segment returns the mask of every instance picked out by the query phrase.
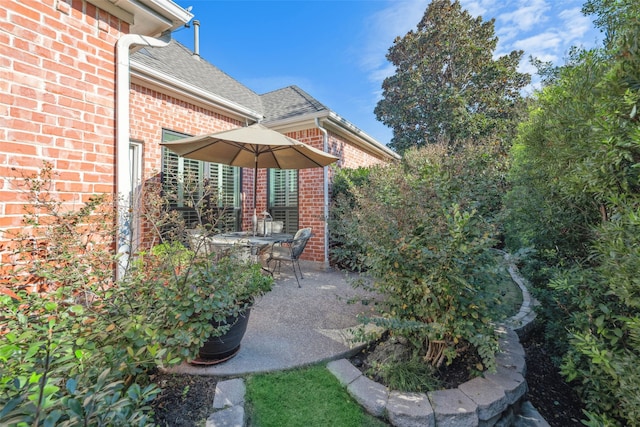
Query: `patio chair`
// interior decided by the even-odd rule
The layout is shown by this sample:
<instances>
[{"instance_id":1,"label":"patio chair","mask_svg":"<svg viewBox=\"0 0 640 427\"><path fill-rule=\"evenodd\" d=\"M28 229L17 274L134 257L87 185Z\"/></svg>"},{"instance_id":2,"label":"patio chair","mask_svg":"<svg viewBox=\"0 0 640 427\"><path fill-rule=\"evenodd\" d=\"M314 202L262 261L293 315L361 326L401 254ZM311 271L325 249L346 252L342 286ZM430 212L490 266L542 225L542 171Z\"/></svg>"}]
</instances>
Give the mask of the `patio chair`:
<instances>
[{"instance_id":1,"label":"patio chair","mask_svg":"<svg viewBox=\"0 0 640 427\"><path fill-rule=\"evenodd\" d=\"M304 278L299 263L299 259L303 252L308 241L312 237L311 228L305 228L298 230L292 239L276 242L272 244L266 260L267 268L272 275L274 273L277 265L278 273L280 272L281 262L291 262L295 277L299 287L301 287L298 277L298 271L300 275L300 278ZM270 264L273 260L274 264L272 269Z\"/></svg>"}]
</instances>

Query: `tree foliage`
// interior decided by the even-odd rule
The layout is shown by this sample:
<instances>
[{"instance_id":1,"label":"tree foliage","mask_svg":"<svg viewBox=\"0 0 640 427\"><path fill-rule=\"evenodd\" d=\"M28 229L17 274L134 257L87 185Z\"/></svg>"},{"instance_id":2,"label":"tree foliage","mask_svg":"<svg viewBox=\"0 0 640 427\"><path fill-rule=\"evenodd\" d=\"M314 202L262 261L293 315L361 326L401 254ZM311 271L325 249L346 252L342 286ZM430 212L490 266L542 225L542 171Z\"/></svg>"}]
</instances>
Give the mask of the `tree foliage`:
<instances>
[{"instance_id":1,"label":"tree foliage","mask_svg":"<svg viewBox=\"0 0 640 427\"><path fill-rule=\"evenodd\" d=\"M587 52L576 52L570 63L558 70L557 77L536 96L529 118L522 126L513 150L512 189L506 199L509 214L506 226L509 248L534 247L535 255L528 260L528 268L547 323L549 338L562 353L562 372L577 383L588 411L588 425L640 425L640 395L636 392L640 374L637 361L640 356L640 227L640 65L640 7L637 2L595 0L587 2L584 10L598 15L596 21L609 36L605 48Z\"/></svg>"},{"instance_id":2,"label":"tree foliage","mask_svg":"<svg viewBox=\"0 0 640 427\"><path fill-rule=\"evenodd\" d=\"M514 51L498 58L493 58L497 42L493 20L483 22L482 17L473 18L468 12L462 9L459 1L434 0L427 8L415 31L411 31L401 38L397 38L386 56L396 68L395 74L383 81L383 97L376 106L375 113L378 119L393 129L394 133L390 146L398 152L403 152L411 147L440 142L451 145L465 141L477 141L489 135L505 136L511 133L521 110L522 99L519 91L530 82L530 76L516 71L523 51Z\"/></svg>"}]
</instances>

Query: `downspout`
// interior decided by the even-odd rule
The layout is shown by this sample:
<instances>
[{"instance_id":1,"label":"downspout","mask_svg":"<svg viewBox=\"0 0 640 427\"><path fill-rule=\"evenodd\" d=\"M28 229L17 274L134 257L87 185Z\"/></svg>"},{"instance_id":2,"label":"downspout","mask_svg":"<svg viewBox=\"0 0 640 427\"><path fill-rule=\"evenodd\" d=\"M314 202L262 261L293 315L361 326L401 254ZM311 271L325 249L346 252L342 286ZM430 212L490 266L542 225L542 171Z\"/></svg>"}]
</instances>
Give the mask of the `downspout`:
<instances>
[{"instance_id":1,"label":"downspout","mask_svg":"<svg viewBox=\"0 0 640 427\"><path fill-rule=\"evenodd\" d=\"M131 248L131 242L132 232L131 228L130 199L133 189L131 184L129 159L130 125L129 103L130 99L130 47L139 45L153 47L163 47L167 46L171 36L167 32L168 40L164 40L136 34L126 34L119 39L116 44L116 163L115 167L116 179L116 193L119 208L118 219L118 234L117 238L118 266L116 273L116 280L121 279L128 264Z\"/></svg>"},{"instance_id":2,"label":"downspout","mask_svg":"<svg viewBox=\"0 0 640 427\"><path fill-rule=\"evenodd\" d=\"M329 208L328 179L328 166L323 166L323 191L324 201L323 205L324 211L324 268L329 269L329 243L328 226ZM315 118L315 123L318 128L323 134L323 151L328 154L328 133L326 129L322 127L318 118Z\"/></svg>"}]
</instances>

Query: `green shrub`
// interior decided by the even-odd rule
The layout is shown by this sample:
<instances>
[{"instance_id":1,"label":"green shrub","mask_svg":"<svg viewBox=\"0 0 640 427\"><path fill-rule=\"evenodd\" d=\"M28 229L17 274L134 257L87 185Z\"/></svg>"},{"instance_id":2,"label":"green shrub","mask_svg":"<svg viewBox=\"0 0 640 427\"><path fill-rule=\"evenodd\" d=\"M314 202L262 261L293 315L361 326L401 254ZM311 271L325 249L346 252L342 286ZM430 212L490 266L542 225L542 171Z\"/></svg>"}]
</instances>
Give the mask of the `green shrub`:
<instances>
[{"instance_id":1,"label":"green shrub","mask_svg":"<svg viewBox=\"0 0 640 427\"><path fill-rule=\"evenodd\" d=\"M112 280L115 262L112 249L114 232L114 207L106 196L95 196L80 209L69 209L51 191L55 176L50 164L46 164L39 173L21 180L30 203L25 205L24 228L13 236L14 264L2 266L12 274L6 281L12 286L0 295L0 317L2 321L0 355L0 425L147 425L149 421L149 403L159 391L143 373L155 365L155 358L161 353L145 335L146 324L139 322L129 344L114 330L116 325L132 325L136 320L125 315L115 316L109 309L115 294L132 290L121 290Z\"/></svg>"},{"instance_id":2,"label":"green shrub","mask_svg":"<svg viewBox=\"0 0 640 427\"><path fill-rule=\"evenodd\" d=\"M355 205L353 212L353 233L347 237L365 250L359 256L371 281L361 281L358 285L371 289L382 298L378 302L380 317L366 319L407 338L414 351L414 355L435 366L452 361L461 349L470 344L477 349L486 368L493 368L497 343L494 331L494 314L487 307L487 301L497 296L485 294L486 284L495 279L495 258L490 250L496 244L494 218L491 214L495 210L486 195L498 186L491 175L468 167L484 155L481 149L474 148L453 153L441 146L431 146L406 153L402 163L372 169L367 186L354 189ZM463 181L474 182L473 189L463 185Z\"/></svg>"},{"instance_id":3,"label":"green shrub","mask_svg":"<svg viewBox=\"0 0 640 427\"><path fill-rule=\"evenodd\" d=\"M357 222L352 213L356 205L356 201L354 191L359 188L366 187L371 169L362 167L355 169L336 169L332 184L332 203L328 220L330 237L330 259L333 265L352 271L361 271L363 267L361 256L363 252L363 244L354 238L357 230Z\"/></svg>"},{"instance_id":4,"label":"green shrub","mask_svg":"<svg viewBox=\"0 0 640 427\"><path fill-rule=\"evenodd\" d=\"M638 2L623 2L611 7L610 2L596 0L588 2L587 10L597 14L608 35L606 49L582 52L572 56L571 63L559 69L553 82L537 95L528 121L523 124L513 152L512 190L506 199L508 210L506 225L507 243L512 251L528 246L532 249L522 271L530 277L534 294L540 301L539 313L545 321L549 349L554 350L556 360L561 361L562 373L576 384L587 409L587 425L640 425L640 396L637 392L640 370L637 361L640 356L640 251L640 197L640 124L638 113L640 105L640 51L637 41L640 34Z\"/></svg>"},{"instance_id":5,"label":"green shrub","mask_svg":"<svg viewBox=\"0 0 640 427\"><path fill-rule=\"evenodd\" d=\"M54 193L55 175L50 164L46 164L39 173L22 179L29 203L25 204L24 228L12 238L13 264L1 266L8 274L4 282L11 286L0 290L0 425L71 425L146 426L152 423L150 403L160 390L150 380L150 375L160 366L169 366L195 358L203 343L212 335L224 332L225 326L214 329L210 319L220 320L245 308L251 298L269 290L273 279L262 274L259 264L248 264L235 257L219 257L186 249L179 237L185 235L184 221L179 215L166 209L167 203L151 185L144 211L164 245L156 247L156 251L133 254L128 264L114 254L117 209L107 196L95 196L78 210L64 204ZM125 265L121 279L114 281L114 271Z\"/></svg>"}]
</instances>

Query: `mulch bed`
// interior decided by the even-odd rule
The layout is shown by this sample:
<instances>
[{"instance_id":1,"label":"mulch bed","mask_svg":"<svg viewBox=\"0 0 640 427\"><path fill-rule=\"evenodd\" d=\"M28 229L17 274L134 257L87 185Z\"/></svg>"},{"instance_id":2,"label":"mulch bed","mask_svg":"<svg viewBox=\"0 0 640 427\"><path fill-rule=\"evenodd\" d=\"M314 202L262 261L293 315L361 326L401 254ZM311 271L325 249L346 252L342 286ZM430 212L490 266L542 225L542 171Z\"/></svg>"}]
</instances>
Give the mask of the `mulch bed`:
<instances>
[{"instance_id":1,"label":"mulch bed","mask_svg":"<svg viewBox=\"0 0 640 427\"><path fill-rule=\"evenodd\" d=\"M526 379L529 389L527 396L533 405L552 427L560 427L583 426L580 420L586 418L583 413L584 405L573 388L563 379L544 346L544 340L542 330L533 330L526 339L521 342L525 351L527 368Z\"/></svg>"}]
</instances>

